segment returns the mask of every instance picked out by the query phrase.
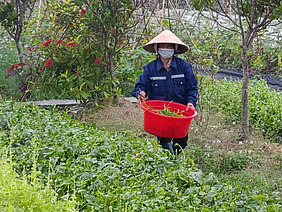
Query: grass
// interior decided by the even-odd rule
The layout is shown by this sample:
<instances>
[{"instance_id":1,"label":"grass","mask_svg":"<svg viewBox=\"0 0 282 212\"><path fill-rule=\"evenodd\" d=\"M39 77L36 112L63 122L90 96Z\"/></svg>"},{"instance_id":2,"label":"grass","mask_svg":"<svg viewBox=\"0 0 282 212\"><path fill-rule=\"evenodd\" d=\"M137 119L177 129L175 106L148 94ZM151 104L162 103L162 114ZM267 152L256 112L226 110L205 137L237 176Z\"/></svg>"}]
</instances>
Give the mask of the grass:
<instances>
[{"instance_id":1,"label":"grass","mask_svg":"<svg viewBox=\"0 0 282 212\"><path fill-rule=\"evenodd\" d=\"M96 108L90 108L82 113L78 114L76 118L82 121L85 121L90 123L94 122L99 129L105 129L111 131L119 131L117 132L125 131L129 131L138 133L145 136L151 136L143 130L143 113L139 105L130 103L130 102L123 98L119 102L119 106L113 106L105 105L98 109Z\"/></svg>"},{"instance_id":2,"label":"grass","mask_svg":"<svg viewBox=\"0 0 282 212\"><path fill-rule=\"evenodd\" d=\"M200 169L206 174L212 172L216 174L223 182L227 181L244 186L258 187L270 192L279 192L282 196L282 145L273 143L263 136L261 132L251 128L251 134L248 141L241 141L238 137L240 126L226 122L226 118L222 113L211 112L209 119L200 121L199 119L193 120L189 131L189 138L188 145L186 149L187 154L192 158ZM92 123L95 122L97 128L116 132L129 131L134 132L140 137L148 137L155 138L143 130L143 112L139 106L123 100L121 106L106 106L101 109L96 110L90 109L77 116L78 119Z\"/></svg>"}]
</instances>

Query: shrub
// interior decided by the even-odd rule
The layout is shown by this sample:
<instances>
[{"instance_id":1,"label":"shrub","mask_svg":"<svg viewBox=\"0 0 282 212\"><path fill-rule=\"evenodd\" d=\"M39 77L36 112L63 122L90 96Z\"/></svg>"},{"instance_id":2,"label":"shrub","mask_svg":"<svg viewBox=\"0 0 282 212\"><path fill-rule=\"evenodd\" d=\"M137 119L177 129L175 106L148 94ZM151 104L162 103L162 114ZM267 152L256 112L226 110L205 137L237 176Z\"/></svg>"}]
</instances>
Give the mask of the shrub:
<instances>
[{"instance_id":1,"label":"shrub","mask_svg":"<svg viewBox=\"0 0 282 212\"><path fill-rule=\"evenodd\" d=\"M37 92L44 94L38 97L42 99L57 98L74 98L86 101L90 99L101 99L115 97L120 95L120 89L117 85L115 76L116 64L123 51L129 43L132 33L139 19L134 16L137 9L141 4L136 5L131 1L117 1L111 0L107 1L97 0L99 1L80 0L78 1L68 1L61 4L56 1L50 1L46 9L48 16L44 23L44 27L49 26L44 37L45 40L41 41L35 40L36 45L30 44L30 48L36 57L30 58L29 53L25 55L31 61L27 61L18 68L10 70L11 76L15 71L22 73L23 83L21 87L24 94L31 91L36 94Z\"/></svg>"}]
</instances>

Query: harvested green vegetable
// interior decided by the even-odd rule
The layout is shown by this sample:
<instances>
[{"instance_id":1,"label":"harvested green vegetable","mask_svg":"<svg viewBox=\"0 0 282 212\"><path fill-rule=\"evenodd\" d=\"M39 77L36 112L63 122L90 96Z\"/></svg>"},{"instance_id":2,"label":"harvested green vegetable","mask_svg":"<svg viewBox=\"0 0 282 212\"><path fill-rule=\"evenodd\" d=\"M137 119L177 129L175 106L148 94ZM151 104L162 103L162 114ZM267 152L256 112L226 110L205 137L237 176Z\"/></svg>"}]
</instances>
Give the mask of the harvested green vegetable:
<instances>
[{"instance_id":1,"label":"harvested green vegetable","mask_svg":"<svg viewBox=\"0 0 282 212\"><path fill-rule=\"evenodd\" d=\"M172 111L168 106L167 108L163 108L165 109L159 111L158 113L162 115L170 116L175 117L185 117L182 113L185 111L183 110L184 111L179 111L179 110L176 112Z\"/></svg>"}]
</instances>

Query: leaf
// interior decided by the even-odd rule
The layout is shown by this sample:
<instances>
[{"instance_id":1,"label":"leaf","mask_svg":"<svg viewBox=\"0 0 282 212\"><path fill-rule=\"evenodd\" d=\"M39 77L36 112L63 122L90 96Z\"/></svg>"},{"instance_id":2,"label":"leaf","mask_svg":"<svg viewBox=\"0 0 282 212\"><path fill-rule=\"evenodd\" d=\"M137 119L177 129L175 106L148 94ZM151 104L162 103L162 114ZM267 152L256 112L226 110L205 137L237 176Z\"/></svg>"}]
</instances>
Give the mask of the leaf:
<instances>
[{"instance_id":1,"label":"leaf","mask_svg":"<svg viewBox=\"0 0 282 212\"><path fill-rule=\"evenodd\" d=\"M96 201L96 200L95 196L87 194L84 195L84 196L86 200L90 205L94 205Z\"/></svg>"},{"instance_id":2,"label":"leaf","mask_svg":"<svg viewBox=\"0 0 282 212\"><path fill-rule=\"evenodd\" d=\"M191 175L193 179L201 185L204 181L202 174L202 172L191 172Z\"/></svg>"},{"instance_id":3,"label":"leaf","mask_svg":"<svg viewBox=\"0 0 282 212\"><path fill-rule=\"evenodd\" d=\"M82 91L83 86L87 83L85 82L81 84L79 88L79 91Z\"/></svg>"}]
</instances>

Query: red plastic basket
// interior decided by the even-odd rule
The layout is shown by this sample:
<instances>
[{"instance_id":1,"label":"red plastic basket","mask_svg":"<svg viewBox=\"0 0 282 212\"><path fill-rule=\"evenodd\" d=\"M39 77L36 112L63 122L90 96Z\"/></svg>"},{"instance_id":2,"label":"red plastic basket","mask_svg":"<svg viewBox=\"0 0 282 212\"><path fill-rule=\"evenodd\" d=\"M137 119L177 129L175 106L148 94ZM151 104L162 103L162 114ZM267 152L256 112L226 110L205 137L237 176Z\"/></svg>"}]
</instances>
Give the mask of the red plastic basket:
<instances>
[{"instance_id":1,"label":"red plastic basket","mask_svg":"<svg viewBox=\"0 0 282 212\"><path fill-rule=\"evenodd\" d=\"M188 132L191 121L193 119L197 116L197 112L191 108L186 112L186 105L178 103L166 101L156 100L150 100L141 103L141 107L144 112L144 129L151 134L162 137L169 138L182 138L186 136ZM162 110L166 107L168 107L174 112L181 111L185 110L182 114L186 117L175 117L163 115L159 114L148 109L148 105L151 109L158 110Z\"/></svg>"}]
</instances>

